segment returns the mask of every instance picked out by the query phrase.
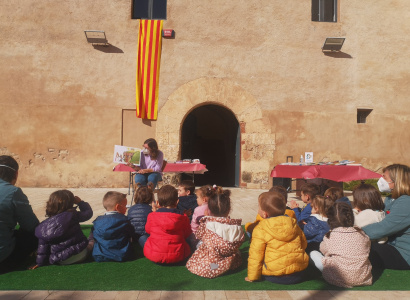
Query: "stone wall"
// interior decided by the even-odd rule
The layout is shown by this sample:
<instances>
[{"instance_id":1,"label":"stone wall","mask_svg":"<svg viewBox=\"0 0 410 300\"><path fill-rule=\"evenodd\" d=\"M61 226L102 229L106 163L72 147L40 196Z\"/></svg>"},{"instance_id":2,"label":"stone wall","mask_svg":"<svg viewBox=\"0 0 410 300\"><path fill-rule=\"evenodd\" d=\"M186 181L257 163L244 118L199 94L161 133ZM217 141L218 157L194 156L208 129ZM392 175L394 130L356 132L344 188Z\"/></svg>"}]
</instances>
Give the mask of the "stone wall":
<instances>
[{"instance_id":1,"label":"stone wall","mask_svg":"<svg viewBox=\"0 0 410 300\"><path fill-rule=\"evenodd\" d=\"M314 151L315 160L351 159L375 171L392 162L410 164L410 158L407 154L409 146L410 107L407 102L410 91L410 54L408 36L410 4L409 0L377 1L370 5L368 1L338 0L338 23L311 22L311 0L289 1L254 0L235 2L214 0L206 1L168 1L168 15L163 28L175 29L175 39L163 39L160 76L158 121L143 121L132 117L135 106L135 82L139 20L131 20L131 1L83 1L79 0L63 1L26 0L22 1L1 1L0 6L0 27L3 42L0 48L0 153L15 155L21 166L19 182L20 186L89 187L114 187L127 185L128 174L112 173L112 156L114 145L123 143L139 148L146 137L156 137L167 156L178 159L180 154L180 129L184 119L195 107L206 104L221 105L232 111L241 126L241 185L248 187L267 187L271 168L291 154L296 160L306 151ZM88 29L105 30L110 46L94 47L87 43L83 32ZM326 54L321 51L325 37L346 37L342 52ZM366 124L356 124L357 108L373 109Z\"/></svg>"},{"instance_id":2,"label":"stone wall","mask_svg":"<svg viewBox=\"0 0 410 300\"><path fill-rule=\"evenodd\" d=\"M271 133L271 128L269 119L263 116L261 108L254 97L245 91L239 86L229 80L214 78L201 78L183 85L170 96L169 99L160 111L161 118L158 118L156 129L156 136L161 149L166 153L168 158L172 160L176 160L180 159L180 143L181 127L184 120L191 110L199 105L210 104L215 104L223 106L231 110L237 119L241 127L241 173L242 181L241 186L254 188L267 187L269 180L269 172L273 167L272 163L275 147L275 135ZM244 177L249 179L243 181Z\"/></svg>"}]
</instances>

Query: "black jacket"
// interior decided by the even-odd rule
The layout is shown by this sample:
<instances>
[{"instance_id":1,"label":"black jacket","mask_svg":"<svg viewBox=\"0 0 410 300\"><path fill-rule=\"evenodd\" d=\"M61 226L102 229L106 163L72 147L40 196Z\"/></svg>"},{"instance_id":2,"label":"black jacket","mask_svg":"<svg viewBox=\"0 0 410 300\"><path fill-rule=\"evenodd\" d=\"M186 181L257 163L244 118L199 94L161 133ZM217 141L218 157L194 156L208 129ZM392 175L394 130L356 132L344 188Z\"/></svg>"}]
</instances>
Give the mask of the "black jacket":
<instances>
[{"instance_id":1,"label":"black jacket","mask_svg":"<svg viewBox=\"0 0 410 300\"><path fill-rule=\"evenodd\" d=\"M189 217L190 223L192 219L192 215L196 207L198 206L197 201L197 196L195 195L190 195L186 196L183 196L179 197L179 202L176 208L183 212L186 210L190 209L191 211L191 213Z\"/></svg>"},{"instance_id":2,"label":"black jacket","mask_svg":"<svg viewBox=\"0 0 410 300\"><path fill-rule=\"evenodd\" d=\"M127 216L135 230L135 233L137 237L142 236L140 235L146 234L145 227L147 220L148 214L152 212L152 208L150 205L146 204L135 204L129 208Z\"/></svg>"}]
</instances>

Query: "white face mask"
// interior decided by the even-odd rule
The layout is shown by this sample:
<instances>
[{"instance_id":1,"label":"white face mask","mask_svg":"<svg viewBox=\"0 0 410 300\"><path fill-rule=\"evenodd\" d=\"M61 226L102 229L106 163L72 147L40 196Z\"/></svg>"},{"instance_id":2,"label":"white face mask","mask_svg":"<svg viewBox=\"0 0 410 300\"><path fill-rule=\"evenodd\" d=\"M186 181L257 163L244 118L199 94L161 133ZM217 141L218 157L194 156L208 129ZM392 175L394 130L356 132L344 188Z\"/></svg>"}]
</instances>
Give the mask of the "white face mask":
<instances>
[{"instance_id":1,"label":"white face mask","mask_svg":"<svg viewBox=\"0 0 410 300\"><path fill-rule=\"evenodd\" d=\"M391 191L390 186L389 188L389 183L382 177L378 180L377 184L380 192L390 193Z\"/></svg>"},{"instance_id":2,"label":"white face mask","mask_svg":"<svg viewBox=\"0 0 410 300\"><path fill-rule=\"evenodd\" d=\"M144 153L142 154L148 155L149 154L149 150L146 148L144 148L142 152Z\"/></svg>"}]
</instances>

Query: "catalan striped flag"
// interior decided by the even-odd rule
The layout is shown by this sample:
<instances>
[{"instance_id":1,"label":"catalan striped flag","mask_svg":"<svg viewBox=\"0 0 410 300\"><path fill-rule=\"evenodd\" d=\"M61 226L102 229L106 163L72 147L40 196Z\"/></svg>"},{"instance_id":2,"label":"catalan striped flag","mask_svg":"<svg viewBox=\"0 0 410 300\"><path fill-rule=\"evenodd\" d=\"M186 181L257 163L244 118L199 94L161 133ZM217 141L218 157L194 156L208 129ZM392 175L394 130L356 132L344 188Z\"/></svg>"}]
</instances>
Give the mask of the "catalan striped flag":
<instances>
[{"instance_id":1,"label":"catalan striped flag","mask_svg":"<svg viewBox=\"0 0 410 300\"><path fill-rule=\"evenodd\" d=\"M159 76L161 52L163 20L142 20L141 18L139 29L139 39L137 68L136 85L136 105L137 117L145 119L157 120L158 102Z\"/></svg>"}]
</instances>

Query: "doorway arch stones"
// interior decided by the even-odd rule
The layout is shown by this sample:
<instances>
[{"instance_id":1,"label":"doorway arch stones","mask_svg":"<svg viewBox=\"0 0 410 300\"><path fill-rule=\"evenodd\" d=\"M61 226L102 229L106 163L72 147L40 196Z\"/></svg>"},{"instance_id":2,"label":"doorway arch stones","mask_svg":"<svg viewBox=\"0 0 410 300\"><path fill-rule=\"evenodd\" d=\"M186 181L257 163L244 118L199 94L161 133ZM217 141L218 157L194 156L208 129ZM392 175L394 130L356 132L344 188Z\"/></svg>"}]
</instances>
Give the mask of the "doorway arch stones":
<instances>
[{"instance_id":1,"label":"doorway arch stones","mask_svg":"<svg viewBox=\"0 0 410 300\"><path fill-rule=\"evenodd\" d=\"M174 161L180 159L181 147L181 129L186 116L196 107L207 104L221 105L231 111L239 121L241 132L241 185L250 188L266 188L269 182L270 172L273 166L273 161L275 146L275 135L271 131L271 125L269 119L263 116L261 108L255 98L241 87L230 80L218 78L201 78L182 85L172 93L159 112L156 127L156 138L160 148L164 152L166 159Z\"/></svg>"}]
</instances>

